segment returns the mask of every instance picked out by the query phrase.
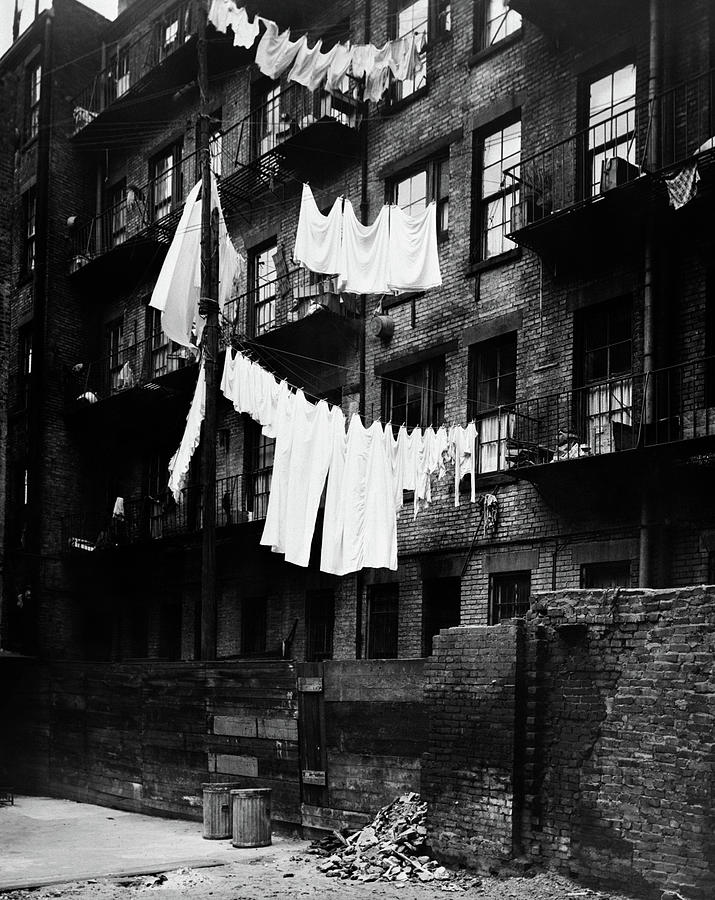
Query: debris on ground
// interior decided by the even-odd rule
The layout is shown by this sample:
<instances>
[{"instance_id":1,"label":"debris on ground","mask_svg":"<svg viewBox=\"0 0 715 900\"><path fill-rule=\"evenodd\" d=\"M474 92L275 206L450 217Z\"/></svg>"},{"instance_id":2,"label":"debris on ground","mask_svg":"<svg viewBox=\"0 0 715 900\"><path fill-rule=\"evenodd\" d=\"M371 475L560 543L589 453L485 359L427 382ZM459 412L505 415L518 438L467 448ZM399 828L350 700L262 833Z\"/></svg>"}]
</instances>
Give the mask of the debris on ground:
<instances>
[{"instance_id":1,"label":"debris on ground","mask_svg":"<svg viewBox=\"0 0 715 900\"><path fill-rule=\"evenodd\" d=\"M412 792L401 796L380 810L370 824L353 833L337 831L312 843L308 852L327 858L317 866L327 877L364 882L383 881L401 883L410 881L440 882L446 890L472 888L480 883L478 878L466 874L450 872L430 856L426 843L426 805L417 793Z\"/></svg>"}]
</instances>

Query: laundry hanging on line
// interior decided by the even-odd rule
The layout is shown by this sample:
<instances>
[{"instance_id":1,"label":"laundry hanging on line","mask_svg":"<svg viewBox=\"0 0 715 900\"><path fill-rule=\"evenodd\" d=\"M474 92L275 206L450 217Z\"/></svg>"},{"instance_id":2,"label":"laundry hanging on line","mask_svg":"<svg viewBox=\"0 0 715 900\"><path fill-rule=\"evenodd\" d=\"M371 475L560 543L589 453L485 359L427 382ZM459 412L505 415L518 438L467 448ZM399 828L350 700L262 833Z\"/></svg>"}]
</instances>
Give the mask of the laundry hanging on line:
<instances>
[{"instance_id":1,"label":"laundry hanging on line","mask_svg":"<svg viewBox=\"0 0 715 900\"><path fill-rule=\"evenodd\" d=\"M349 199L338 198L327 215L323 215L318 208L310 187L304 183L293 255L295 261L313 272L337 276L338 290L360 294L426 290L442 285L437 246L436 219L436 204L432 201L421 214L411 216L395 205L384 205L374 222L367 226L359 222Z\"/></svg>"},{"instance_id":2,"label":"laundry hanging on line","mask_svg":"<svg viewBox=\"0 0 715 900\"><path fill-rule=\"evenodd\" d=\"M388 42L380 48L367 44L338 43L323 53L321 37L309 48L306 34L292 41L290 28L281 32L276 22L257 15L250 21L244 7L237 7L234 0L212 0L207 20L219 31L225 34L230 27L234 35L234 45L249 48L253 46L262 23L264 30L256 49L256 63L261 73L276 81L288 70L288 80L302 84L314 91L322 84L329 93L348 93L349 85L345 83L347 76L366 79L363 99L378 102L389 86L390 77L402 81L414 78L420 65L420 55L424 47L426 32L412 33Z\"/></svg>"},{"instance_id":3,"label":"laundry hanging on line","mask_svg":"<svg viewBox=\"0 0 715 900\"><path fill-rule=\"evenodd\" d=\"M669 197L669 204L673 209L678 210L695 198L700 178L697 161L692 161L676 173L664 178Z\"/></svg>"},{"instance_id":4,"label":"laundry hanging on line","mask_svg":"<svg viewBox=\"0 0 715 900\"><path fill-rule=\"evenodd\" d=\"M200 343L205 321L198 315L201 280L201 180L189 192L178 226L156 282L149 305L161 311L162 329L168 338L181 345L194 348ZM228 232L221 207L216 181L212 174L211 183L211 206L219 211L219 277L218 300L220 310L231 296L234 282L242 270L241 258L235 249Z\"/></svg>"}]
</instances>

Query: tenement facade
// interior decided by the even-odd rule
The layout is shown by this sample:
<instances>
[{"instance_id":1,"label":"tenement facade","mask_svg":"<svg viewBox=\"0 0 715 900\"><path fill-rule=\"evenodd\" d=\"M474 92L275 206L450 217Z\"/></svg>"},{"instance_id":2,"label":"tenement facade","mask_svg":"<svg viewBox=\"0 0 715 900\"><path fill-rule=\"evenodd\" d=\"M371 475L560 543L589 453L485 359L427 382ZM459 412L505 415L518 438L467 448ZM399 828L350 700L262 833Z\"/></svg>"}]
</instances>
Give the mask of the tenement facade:
<instances>
[{"instance_id":1,"label":"tenement facade","mask_svg":"<svg viewBox=\"0 0 715 900\"><path fill-rule=\"evenodd\" d=\"M248 8L329 47L337 41L375 44L416 32L421 50L414 78L393 82L379 102L365 102L360 78L335 95L261 75L248 51L209 26L208 52L213 164L230 233L246 264L222 319L223 345L233 342L292 384L364 417L407 427L475 422L477 474L474 503L468 481L434 479L431 502L414 517L408 497L398 520L399 567L334 578L318 570L320 524L310 567L298 569L260 545L275 444L221 397L217 438L218 657L282 655L288 637L295 659L426 657L441 627L497 623L525 613L532 589L682 586L714 580L715 518L711 506L715 425L715 291L709 216L715 154L715 13L707 0L572 3L560 0L371 0L255 0ZM196 357L168 341L149 299L184 201L198 178L197 3L123 0L116 21L105 22L70 0L57 0L0 61L4 119L18 123L14 146L3 139L2 182L13 213L0 238L12 246L12 271L0 272L8 318L9 378L3 647L87 659L199 658L202 475L198 455L180 503L167 493L167 465L180 440L197 373ZM415 214L435 200L442 287L417 294L342 296L334 280L296 268L292 254L303 182L309 182L321 210L345 196L368 224L387 201Z\"/></svg>"}]
</instances>

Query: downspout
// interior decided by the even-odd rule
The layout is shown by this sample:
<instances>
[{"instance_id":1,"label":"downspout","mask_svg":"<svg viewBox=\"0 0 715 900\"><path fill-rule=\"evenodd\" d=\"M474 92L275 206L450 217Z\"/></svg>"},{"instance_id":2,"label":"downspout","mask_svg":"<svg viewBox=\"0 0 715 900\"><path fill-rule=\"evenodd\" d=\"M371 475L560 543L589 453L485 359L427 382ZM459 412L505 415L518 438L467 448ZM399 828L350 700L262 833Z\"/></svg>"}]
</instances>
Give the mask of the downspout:
<instances>
[{"instance_id":1,"label":"downspout","mask_svg":"<svg viewBox=\"0 0 715 900\"><path fill-rule=\"evenodd\" d=\"M367 224L369 206L368 191L368 118L363 114L360 125L361 183L360 216L362 224ZM359 414L364 417L366 408L365 396L366 386L365 370L366 366L366 296L362 294L360 302L359 353ZM355 644L356 660L363 657L363 615L365 583L363 574L361 569L356 576L356 621ZM365 5L364 34L364 43L369 44L371 33L371 0L366 0ZM364 86L360 92L360 100L363 101Z\"/></svg>"},{"instance_id":2,"label":"downspout","mask_svg":"<svg viewBox=\"0 0 715 900\"><path fill-rule=\"evenodd\" d=\"M655 392L652 375L655 365L655 276L654 271L656 234L652 216L648 216L644 255L643 315L644 428L646 435L656 420ZM658 505L655 501L658 489L656 484L657 474L648 463L643 472L641 491L639 587L657 587L659 580L657 569L658 552L656 539L659 515ZM662 15L660 0L649 0L649 63L648 92L650 123L647 156L648 169L652 171L658 168L659 160L660 125L657 104L660 88Z\"/></svg>"}]
</instances>

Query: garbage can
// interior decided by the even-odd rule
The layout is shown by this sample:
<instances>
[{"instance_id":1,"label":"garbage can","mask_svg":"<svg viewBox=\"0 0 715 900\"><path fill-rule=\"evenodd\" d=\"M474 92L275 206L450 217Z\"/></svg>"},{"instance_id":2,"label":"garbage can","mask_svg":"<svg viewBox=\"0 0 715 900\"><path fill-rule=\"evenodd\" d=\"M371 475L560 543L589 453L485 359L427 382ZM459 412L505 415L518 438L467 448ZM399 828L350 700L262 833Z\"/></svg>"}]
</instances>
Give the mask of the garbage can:
<instances>
[{"instance_id":1,"label":"garbage can","mask_svg":"<svg viewBox=\"0 0 715 900\"><path fill-rule=\"evenodd\" d=\"M233 782L227 783L202 783L203 797L203 838L211 840L231 838L232 833L231 804L230 792L239 787L241 783Z\"/></svg>"},{"instance_id":2,"label":"garbage can","mask_svg":"<svg viewBox=\"0 0 715 900\"><path fill-rule=\"evenodd\" d=\"M231 790L232 826L232 845L239 848L250 848L263 847L271 845L271 789L259 788Z\"/></svg>"}]
</instances>

